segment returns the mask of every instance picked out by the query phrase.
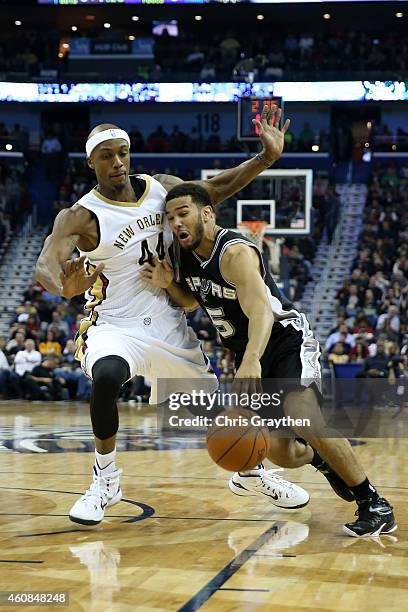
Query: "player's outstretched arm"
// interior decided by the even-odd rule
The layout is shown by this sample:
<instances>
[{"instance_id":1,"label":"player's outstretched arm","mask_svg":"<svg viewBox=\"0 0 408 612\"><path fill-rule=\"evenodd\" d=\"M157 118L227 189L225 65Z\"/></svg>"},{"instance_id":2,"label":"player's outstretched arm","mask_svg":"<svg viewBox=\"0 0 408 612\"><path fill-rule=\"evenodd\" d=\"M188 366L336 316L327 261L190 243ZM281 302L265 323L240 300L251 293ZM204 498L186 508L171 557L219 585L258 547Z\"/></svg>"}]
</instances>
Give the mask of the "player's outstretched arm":
<instances>
[{"instance_id":1,"label":"player's outstretched arm","mask_svg":"<svg viewBox=\"0 0 408 612\"><path fill-rule=\"evenodd\" d=\"M245 187L263 171L275 163L281 156L284 146L284 136L290 125L290 121L288 118L282 128L280 124L282 112L275 104L269 109L265 106L262 113L261 120L253 120L259 130L259 137L263 148L258 155L234 168L226 170L222 172L210 179L199 182L206 188L209 193L213 204L217 205L227 198L232 196Z\"/></svg>"},{"instance_id":2,"label":"player's outstretched arm","mask_svg":"<svg viewBox=\"0 0 408 612\"><path fill-rule=\"evenodd\" d=\"M146 263L140 273L146 282L156 287L165 289L174 303L178 305L188 312L195 310L200 306L187 286L176 282L174 278L174 274L172 266L165 260L160 261L158 258L153 258L153 265Z\"/></svg>"},{"instance_id":3,"label":"player's outstretched arm","mask_svg":"<svg viewBox=\"0 0 408 612\"><path fill-rule=\"evenodd\" d=\"M234 392L252 392L260 390L261 368L260 360L264 352L270 337L274 321L274 317L264 282L260 272L259 256L255 249L244 244L236 244L231 246L226 250L221 262L221 271L224 278L236 287L237 295L240 306L249 320L248 333L248 342L241 365L237 371L234 382Z\"/></svg>"},{"instance_id":4,"label":"player's outstretched arm","mask_svg":"<svg viewBox=\"0 0 408 612\"><path fill-rule=\"evenodd\" d=\"M209 192L212 203L216 205L235 194L246 186L264 170L275 163L281 156L284 145L284 136L290 125L290 119L286 120L284 126L280 126L282 111L274 104L269 110L265 105L262 113L261 121L253 120L259 128L259 136L263 148L258 156L246 161L234 168L222 171L211 179L200 181L191 181L200 184ZM168 191L183 180L172 175L159 174L154 176Z\"/></svg>"},{"instance_id":5,"label":"player's outstretched arm","mask_svg":"<svg viewBox=\"0 0 408 612\"><path fill-rule=\"evenodd\" d=\"M86 209L79 207L62 210L55 219L52 232L46 239L36 265L35 278L46 289L52 293L68 298L81 294L93 285L98 275L103 270L103 265L98 266L92 275L87 275L84 268L85 256L68 262L78 244L85 228L89 225L90 215Z\"/></svg>"}]
</instances>

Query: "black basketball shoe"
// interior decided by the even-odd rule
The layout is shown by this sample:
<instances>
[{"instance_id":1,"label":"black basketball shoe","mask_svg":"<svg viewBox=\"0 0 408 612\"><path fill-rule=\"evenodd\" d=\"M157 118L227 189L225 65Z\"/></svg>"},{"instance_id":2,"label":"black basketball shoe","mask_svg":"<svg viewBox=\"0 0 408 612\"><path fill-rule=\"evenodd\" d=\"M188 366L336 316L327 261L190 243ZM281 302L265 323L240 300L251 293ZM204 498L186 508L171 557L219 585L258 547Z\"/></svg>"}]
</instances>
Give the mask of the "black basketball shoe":
<instances>
[{"instance_id":1,"label":"black basketball shoe","mask_svg":"<svg viewBox=\"0 0 408 612\"><path fill-rule=\"evenodd\" d=\"M346 501L350 502L355 501L355 497L353 493L348 486L340 476L321 458L321 462L313 465L319 472L323 474L328 481L334 491L338 496ZM315 450L315 455L317 454Z\"/></svg>"},{"instance_id":2,"label":"black basketball shoe","mask_svg":"<svg viewBox=\"0 0 408 612\"><path fill-rule=\"evenodd\" d=\"M343 532L348 535L354 537L363 537L378 536L382 534L389 534L396 530L398 526L395 520L392 508L386 499L378 497L361 503L355 513L357 520L351 523L346 523L343 527Z\"/></svg>"}]
</instances>

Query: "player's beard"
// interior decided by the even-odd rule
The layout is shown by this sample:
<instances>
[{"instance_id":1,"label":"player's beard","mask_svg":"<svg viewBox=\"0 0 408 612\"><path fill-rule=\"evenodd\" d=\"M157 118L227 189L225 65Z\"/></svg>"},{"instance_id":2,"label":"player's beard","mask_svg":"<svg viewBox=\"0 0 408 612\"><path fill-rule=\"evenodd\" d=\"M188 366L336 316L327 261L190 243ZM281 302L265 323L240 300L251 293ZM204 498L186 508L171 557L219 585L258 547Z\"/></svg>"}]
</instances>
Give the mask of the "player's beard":
<instances>
[{"instance_id":1,"label":"player's beard","mask_svg":"<svg viewBox=\"0 0 408 612\"><path fill-rule=\"evenodd\" d=\"M128 177L127 176L127 180L122 183L112 185L112 187L116 193L120 193L124 191L130 184L130 181Z\"/></svg>"},{"instance_id":2,"label":"player's beard","mask_svg":"<svg viewBox=\"0 0 408 612\"><path fill-rule=\"evenodd\" d=\"M195 236L190 245L182 248L187 251L192 251L196 249L200 244L203 239L204 235L204 225L202 220L199 216L199 218L194 228L193 232L191 232L192 237L193 235Z\"/></svg>"}]
</instances>

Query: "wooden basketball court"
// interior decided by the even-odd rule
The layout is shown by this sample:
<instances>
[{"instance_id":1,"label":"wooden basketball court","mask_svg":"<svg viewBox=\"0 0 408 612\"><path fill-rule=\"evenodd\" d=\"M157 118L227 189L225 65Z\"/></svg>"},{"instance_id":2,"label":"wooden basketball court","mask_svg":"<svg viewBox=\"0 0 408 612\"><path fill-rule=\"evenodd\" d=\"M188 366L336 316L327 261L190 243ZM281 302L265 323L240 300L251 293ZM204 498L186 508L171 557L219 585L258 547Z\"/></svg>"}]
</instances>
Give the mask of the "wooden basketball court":
<instances>
[{"instance_id":1,"label":"wooden basketball court","mask_svg":"<svg viewBox=\"0 0 408 612\"><path fill-rule=\"evenodd\" d=\"M310 467L284 472L284 476L304 486L311 493L310 505L298 511L282 511L258 498L240 498L231 494L227 486L229 475L210 462L206 451L190 440L175 437L161 439L156 432L156 417L153 409L123 406L120 410L121 426L118 444L118 466L125 470L122 477L123 501L108 510L106 520L98 526L88 528L69 522L67 514L73 502L90 485L93 448L87 405L2 402L0 408L1 495L0 500L1 543L1 591L62 592L69 594L69 606L61 609L92 611L204 610L220 612L258 610L408 610L408 557L406 505L408 501L407 439L368 439L354 448L373 481L393 505L399 528L393 535L359 541L341 534L342 523L353 518L354 506L336 497L324 478ZM14 610L18 605L2 603L0 609ZM407 422L401 419L401 428L408 431ZM26 605L22 609L45 609Z\"/></svg>"}]
</instances>

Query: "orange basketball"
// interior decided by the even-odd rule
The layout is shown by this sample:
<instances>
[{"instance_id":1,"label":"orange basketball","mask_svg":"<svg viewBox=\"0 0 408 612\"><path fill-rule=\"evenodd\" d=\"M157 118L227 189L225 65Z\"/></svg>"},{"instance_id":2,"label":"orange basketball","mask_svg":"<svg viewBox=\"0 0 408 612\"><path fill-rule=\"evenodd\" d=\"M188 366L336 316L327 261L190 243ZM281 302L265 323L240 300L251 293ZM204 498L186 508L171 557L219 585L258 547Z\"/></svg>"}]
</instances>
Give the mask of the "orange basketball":
<instances>
[{"instance_id":1,"label":"orange basketball","mask_svg":"<svg viewBox=\"0 0 408 612\"><path fill-rule=\"evenodd\" d=\"M221 413L214 418L212 426L207 430L207 446L208 452L213 461L222 468L229 471L245 471L253 468L264 460L268 452L269 446L269 433L267 427L263 427L252 424L251 420L255 413L249 410L235 408Z\"/></svg>"}]
</instances>

